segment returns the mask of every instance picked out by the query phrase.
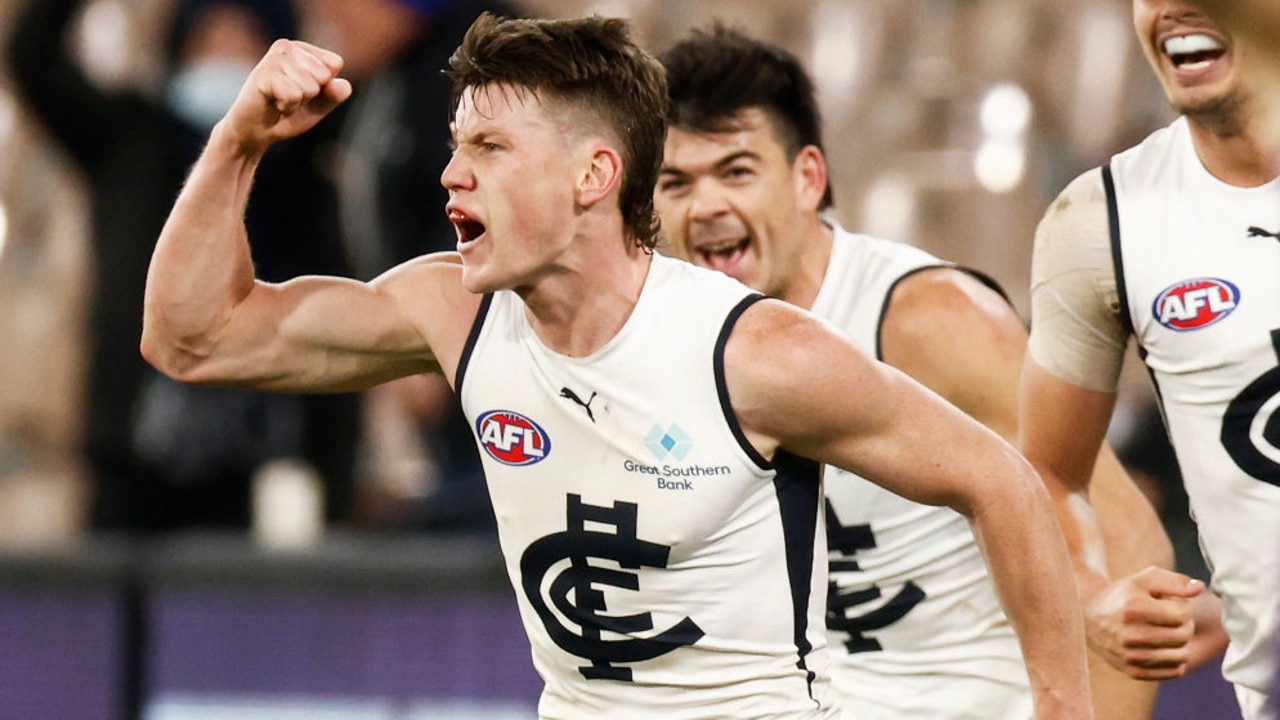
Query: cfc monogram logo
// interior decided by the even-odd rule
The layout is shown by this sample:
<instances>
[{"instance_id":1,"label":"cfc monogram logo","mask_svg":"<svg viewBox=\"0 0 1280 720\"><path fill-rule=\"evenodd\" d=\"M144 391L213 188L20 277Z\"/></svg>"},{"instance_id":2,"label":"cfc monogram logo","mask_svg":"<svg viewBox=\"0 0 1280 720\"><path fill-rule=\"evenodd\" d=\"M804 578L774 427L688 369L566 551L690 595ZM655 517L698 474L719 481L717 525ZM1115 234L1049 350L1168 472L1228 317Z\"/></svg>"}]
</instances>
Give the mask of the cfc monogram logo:
<instances>
[{"instance_id":1,"label":"cfc monogram logo","mask_svg":"<svg viewBox=\"0 0 1280 720\"><path fill-rule=\"evenodd\" d=\"M843 525L829 500L826 507L828 547L842 555L841 559L831 559L829 566L832 576L828 584L826 623L830 630L847 633L849 637L844 643L849 653L879 651L884 648L872 634L901 620L926 598L924 591L913 582L907 581L895 595L886 601L881 588L875 585L847 590L840 587L836 579L840 573L861 571L858 561L854 557L858 551L876 548L876 541L870 525Z\"/></svg>"},{"instance_id":2,"label":"cfc monogram logo","mask_svg":"<svg viewBox=\"0 0 1280 720\"><path fill-rule=\"evenodd\" d=\"M1252 477L1272 485L1280 486L1280 364L1255 379L1230 403L1224 415L1220 436L1221 442L1235 463ZM1280 359L1280 329L1271 332L1271 340L1277 359Z\"/></svg>"},{"instance_id":3,"label":"cfc monogram logo","mask_svg":"<svg viewBox=\"0 0 1280 720\"><path fill-rule=\"evenodd\" d=\"M636 637L655 628L650 612L623 616L606 614L608 609L602 587L639 591L639 575L632 571L644 567L666 568L670 547L637 539L637 504L616 501L611 508L584 504L578 494L567 496L567 531L540 538L528 547L520 560L522 589L556 645L568 653L588 660L592 664L578 668L585 678L632 681L632 669L614 665L649 660L694 643L705 634L688 616L662 632L648 637ZM567 560L569 564L552 577L544 592L544 580L555 565ZM612 526L617 532L587 531L587 524ZM588 561L593 558L614 562L619 568L595 566ZM619 635L622 639L608 639L604 634ZM576 628L565 625L560 618L564 617Z\"/></svg>"}]
</instances>

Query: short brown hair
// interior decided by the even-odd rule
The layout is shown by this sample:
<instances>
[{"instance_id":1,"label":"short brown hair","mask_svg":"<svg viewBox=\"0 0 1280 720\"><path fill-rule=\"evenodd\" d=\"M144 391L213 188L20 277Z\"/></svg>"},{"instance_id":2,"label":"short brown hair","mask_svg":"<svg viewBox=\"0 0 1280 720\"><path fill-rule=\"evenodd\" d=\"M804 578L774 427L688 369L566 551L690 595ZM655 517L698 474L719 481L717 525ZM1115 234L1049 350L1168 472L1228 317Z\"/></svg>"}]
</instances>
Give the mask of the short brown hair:
<instances>
[{"instance_id":1,"label":"short brown hair","mask_svg":"<svg viewBox=\"0 0 1280 720\"><path fill-rule=\"evenodd\" d=\"M652 199L662 159L668 101L665 71L659 62L632 41L624 19L595 17L559 20L509 19L484 13L474 22L450 60L447 74L453 83L451 114L455 114L465 89L494 84L507 84L532 90L535 94L583 107L602 118L614 132L622 150L624 171L619 202L625 229L638 246L651 250L657 242L658 222Z\"/></svg>"}]
</instances>

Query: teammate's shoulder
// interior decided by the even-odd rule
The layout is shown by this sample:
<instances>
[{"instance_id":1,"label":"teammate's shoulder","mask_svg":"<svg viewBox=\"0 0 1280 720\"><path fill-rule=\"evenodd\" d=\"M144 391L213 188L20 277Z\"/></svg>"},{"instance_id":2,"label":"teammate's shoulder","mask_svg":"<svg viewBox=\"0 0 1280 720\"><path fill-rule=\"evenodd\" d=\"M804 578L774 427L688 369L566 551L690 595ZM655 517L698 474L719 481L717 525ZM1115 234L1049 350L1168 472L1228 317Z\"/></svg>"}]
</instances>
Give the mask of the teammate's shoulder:
<instances>
[{"instance_id":1,"label":"teammate's shoulder","mask_svg":"<svg viewBox=\"0 0 1280 720\"><path fill-rule=\"evenodd\" d=\"M1082 235L1101 240L1108 236L1108 203L1101 168L1093 168L1077 177L1064 188L1046 210L1036 230L1036 246L1060 242L1075 245L1081 241Z\"/></svg>"},{"instance_id":2,"label":"teammate's shoulder","mask_svg":"<svg viewBox=\"0 0 1280 720\"><path fill-rule=\"evenodd\" d=\"M1106 198L1101 167L1095 167L1080 174L1064 187L1050 207L1050 212L1063 212L1078 206L1095 206L1100 203L1105 207Z\"/></svg>"},{"instance_id":3,"label":"teammate's shoulder","mask_svg":"<svg viewBox=\"0 0 1280 720\"><path fill-rule=\"evenodd\" d=\"M989 284L972 272L955 265L936 265L921 268L902 279L895 287L891 298L892 308L909 310L913 312L940 312L995 300L1007 305L1002 294L992 280Z\"/></svg>"},{"instance_id":4,"label":"teammate's shoulder","mask_svg":"<svg viewBox=\"0 0 1280 720\"><path fill-rule=\"evenodd\" d=\"M899 347L931 347L939 339L960 337L996 323L1020 323L1017 313L993 280L990 284L969 271L956 266L936 266L921 269L902 280L895 288L882 321L881 338L888 345L893 339Z\"/></svg>"}]
</instances>

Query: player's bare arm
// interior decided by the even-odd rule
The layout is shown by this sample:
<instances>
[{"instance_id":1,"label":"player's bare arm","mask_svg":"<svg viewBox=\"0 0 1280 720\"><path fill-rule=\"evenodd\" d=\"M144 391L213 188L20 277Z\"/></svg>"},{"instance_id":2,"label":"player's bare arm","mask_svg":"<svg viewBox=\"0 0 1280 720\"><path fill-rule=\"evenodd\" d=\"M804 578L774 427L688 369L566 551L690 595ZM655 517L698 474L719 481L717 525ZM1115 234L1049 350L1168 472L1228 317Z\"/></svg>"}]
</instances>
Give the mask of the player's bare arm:
<instances>
[{"instance_id":1,"label":"player's bare arm","mask_svg":"<svg viewBox=\"0 0 1280 720\"><path fill-rule=\"evenodd\" d=\"M935 268L918 272L900 282L891 297L881 330L881 352L886 362L903 370L1012 443L1017 441L1019 380L1026 350L1027 334L1021 319L1004 297L971 274L955 268ZM1173 568L1173 548L1155 511L1128 476L1110 448L1103 443L1092 481L1091 494L1107 550L1108 571L1116 578L1153 566ZM1096 717L1129 720L1151 716L1154 706L1156 685L1133 681L1091 652L1090 679Z\"/></svg>"},{"instance_id":2,"label":"player's bare arm","mask_svg":"<svg viewBox=\"0 0 1280 720\"><path fill-rule=\"evenodd\" d=\"M1101 498L1115 495L1115 487L1092 487L1095 465L1115 405L1115 385L1124 352L1124 333L1094 266L1110 267L1106 206L1096 170L1072 183L1053 204L1038 228L1032 302L1040 328L1033 329L1032 350L1024 363L1020 404L1020 448L1040 473L1053 496L1072 557L1085 614L1090 647L1114 667L1137 679L1158 680L1185 674L1194 626L1189 599L1202 591L1204 586L1160 563L1137 568L1135 563L1109 558L1108 535L1090 498L1095 493ZM1035 331L1072 337L1072 344L1036 354L1037 342L1048 342ZM1063 365L1047 368L1039 363L1039 356L1054 358ZM1087 311L1067 311L1067 296ZM1147 518L1143 524L1153 533L1165 534ZM1081 374L1064 379L1072 366L1082 368Z\"/></svg>"},{"instance_id":3,"label":"player's bare arm","mask_svg":"<svg viewBox=\"0 0 1280 720\"><path fill-rule=\"evenodd\" d=\"M142 353L163 372L187 382L288 391L340 391L365 387L402 375L439 369L437 357L456 358L466 322L450 323L449 317L473 317L477 300L461 289L459 264L448 255L411 261L368 284L342 278L302 277L277 285L256 280L242 218L258 163L270 145L307 131L351 94L351 85L337 76L343 65L339 56L302 42L277 41L249 77L231 109L214 130L179 197L158 241L148 274L143 323Z\"/></svg>"},{"instance_id":4,"label":"player's bare arm","mask_svg":"<svg viewBox=\"0 0 1280 720\"><path fill-rule=\"evenodd\" d=\"M1174 550L1163 525L1150 502L1137 487L1108 445L1104 443L1097 459L1089 489L1089 500L1100 525L1107 554L1107 570L1112 581L1133 582L1143 573L1156 573L1157 569L1172 572L1175 567ZM1193 634L1187 644L1187 669L1190 670L1221 657L1229 640L1222 625L1221 601L1211 590L1205 588L1190 599L1189 609L1193 622ZM1106 668L1092 668L1092 677L1101 677L1108 670L1121 674L1123 670L1108 663ZM1116 718L1134 717L1136 713L1131 712ZM1155 694L1154 684L1144 683L1151 686L1151 696ZM1087 621L1090 611L1101 608L1086 608ZM1107 660L1099 652L1092 656Z\"/></svg>"},{"instance_id":5,"label":"player's bare arm","mask_svg":"<svg viewBox=\"0 0 1280 720\"><path fill-rule=\"evenodd\" d=\"M1027 333L1015 311L998 293L967 273L951 268L940 268L919 272L900 283L891 300L882 329L882 353L886 362L907 373L1012 443L1017 441L1019 382L1025 355ZM1153 566L1173 568L1173 548L1151 504L1131 480L1109 446L1103 442L1091 476L1090 497L1098 515L1107 551L1109 572L1118 577Z\"/></svg>"},{"instance_id":6,"label":"player's bare arm","mask_svg":"<svg viewBox=\"0 0 1280 720\"><path fill-rule=\"evenodd\" d=\"M970 519L1006 610L1019 634L1037 702L1037 717L1090 717L1080 612L1072 584L1067 553L1047 494L1034 472L1010 444L904 374L869 357L819 319L779 301L763 301L751 307L739 321L725 349L727 392L748 439L768 458L780 449L850 470L914 501L953 507Z\"/></svg>"},{"instance_id":7,"label":"player's bare arm","mask_svg":"<svg viewBox=\"0 0 1280 720\"><path fill-rule=\"evenodd\" d=\"M954 268L933 268L917 272L901 281L891 296L881 329L881 351L884 361L908 374L1011 442L1016 436L1018 379L1027 336L1020 319L1001 295L968 273Z\"/></svg>"},{"instance_id":8,"label":"player's bare arm","mask_svg":"<svg viewBox=\"0 0 1280 720\"><path fill-rule=\"evenodd\" d=\"M1019 383L1026 352L1027 333L1019 317L1004 297L968 273L954 268L937 268L919 272L901 282L892 296L883 324L880 347L886 363L904 371L1012 443L1017 441ZM1129 477L1109 446L1102 442L1090 482L1090 498L1099 519L1107 551L1108 571L1117 578L1153 566L1173 568L1173 548L1153 507Z\"/></svg>"},{"instance_id":9,"label":"player's bare arm","mask_svg":"<svg viewBox=\"0 0 1280 720\"><path fill-rule=\"evenodd\" d=\"M1187 646L1195 629L1187 599L1199 593L1204 585L1183 575L1155 566L1112 580L1108 567L1108 555L1103 530L1089 497L1092 467L1109 422L1115 395L1086 390L1057 379L1030 359L1023 376L1022 450L1039 471L1054 498L1073 559L1077 582L1085 610L1090 647L1115 667L1135 678L1149 680L1167 679L1185 674L1189 657Z\"/></svg>"}]
</instances>

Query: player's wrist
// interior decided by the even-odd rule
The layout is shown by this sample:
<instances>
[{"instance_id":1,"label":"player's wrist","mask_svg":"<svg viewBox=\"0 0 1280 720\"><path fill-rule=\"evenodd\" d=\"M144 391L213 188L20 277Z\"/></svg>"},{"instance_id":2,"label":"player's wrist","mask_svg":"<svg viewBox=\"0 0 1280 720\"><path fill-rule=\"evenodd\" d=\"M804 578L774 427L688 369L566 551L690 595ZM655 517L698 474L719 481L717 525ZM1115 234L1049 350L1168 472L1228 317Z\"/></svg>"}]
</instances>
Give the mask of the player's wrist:
<instances>
[{"instance_id":1,"label":"player's wrist","mask_svg":"<svg viewBox=\"0 0 1280 720\"><path fill-rule=\"evenodd\" d=\"M206 153L215 152L225 157L239 159L256 163L265 153L271 142L265 138L241 131L230 117L223 117L212 129L206 148Z\"/></svg>"}]
</instances>

